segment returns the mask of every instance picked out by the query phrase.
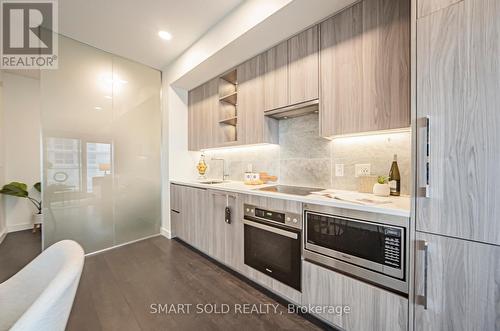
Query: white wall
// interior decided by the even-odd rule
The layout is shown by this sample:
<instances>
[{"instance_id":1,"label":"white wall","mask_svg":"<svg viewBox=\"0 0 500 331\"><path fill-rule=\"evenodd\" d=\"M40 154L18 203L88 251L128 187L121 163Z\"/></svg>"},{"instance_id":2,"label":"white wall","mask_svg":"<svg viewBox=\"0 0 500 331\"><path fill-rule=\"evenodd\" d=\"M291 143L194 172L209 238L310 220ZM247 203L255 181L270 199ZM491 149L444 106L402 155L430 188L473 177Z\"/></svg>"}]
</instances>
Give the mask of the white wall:
<instances>
[{"instance_id":1,"label":"white wall","mask_svg":"<svg viewBox=\"0 0 500 331\"><path fill-rule=\"evenodd\" d=\"M26 183L31 189L30 194L39 198L39 193L32 189L32 185L40 180L40 125L39 102L39 80L32 78L10 73L3 73L3 123L4 127L2 139L4 146L4 182L18 181ZM26 229L32 226L32 215L36 210L29 200L5 196L3 203L6 224L9 232Z\"/></svg>"}]
</instances>

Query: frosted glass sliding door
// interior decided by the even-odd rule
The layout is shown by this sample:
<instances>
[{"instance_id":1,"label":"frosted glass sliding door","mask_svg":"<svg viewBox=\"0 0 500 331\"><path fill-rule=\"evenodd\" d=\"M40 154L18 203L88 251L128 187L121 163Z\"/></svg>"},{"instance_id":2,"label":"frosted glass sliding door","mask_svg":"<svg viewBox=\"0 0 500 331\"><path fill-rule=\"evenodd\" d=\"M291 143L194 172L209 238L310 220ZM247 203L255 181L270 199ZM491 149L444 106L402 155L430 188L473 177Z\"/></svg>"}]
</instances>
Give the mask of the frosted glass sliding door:
<instances>
[{"instance_id":1,"label":"frosted glass sliding door","mask_svg":"<svg viewBox=\"0 0 500 331\"><path fill-rule=\"evenodd\" d=\"M42 71L40 84L43 157L42 183L43 187L44 217L43 243L46 248L58 240L71 239L78 241L88 253L158 233L160 225L160 150L161 137L160 96L160 73L153 69L124 59L61 36L59 40L59 69Z\"/></svg>"}]
</instances>

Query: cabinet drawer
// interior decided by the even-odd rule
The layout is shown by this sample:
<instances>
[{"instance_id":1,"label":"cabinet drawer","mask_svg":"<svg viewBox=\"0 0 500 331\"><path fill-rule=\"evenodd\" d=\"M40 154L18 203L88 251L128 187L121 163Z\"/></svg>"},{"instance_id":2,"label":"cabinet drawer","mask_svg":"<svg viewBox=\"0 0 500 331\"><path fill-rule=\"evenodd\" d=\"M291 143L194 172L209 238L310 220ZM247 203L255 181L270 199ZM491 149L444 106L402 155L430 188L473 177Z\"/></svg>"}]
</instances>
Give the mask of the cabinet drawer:
<instances>
[{"instance_id":1,"label":"cabinet drawer","mask_svg":"<svg viewBox=\"0 0 500 331\"><path fill-rule=\"evenodd\" d=\"M303 261L303 285L302 304L322 307L333 306L340 310L339 306L349 307L349 312L341 314L325 312L317 315L326 321L350 331L378 330L383 331L402 331L408 329L408 299L398 295L309 262Z\"/></svg>"}]
</instances>

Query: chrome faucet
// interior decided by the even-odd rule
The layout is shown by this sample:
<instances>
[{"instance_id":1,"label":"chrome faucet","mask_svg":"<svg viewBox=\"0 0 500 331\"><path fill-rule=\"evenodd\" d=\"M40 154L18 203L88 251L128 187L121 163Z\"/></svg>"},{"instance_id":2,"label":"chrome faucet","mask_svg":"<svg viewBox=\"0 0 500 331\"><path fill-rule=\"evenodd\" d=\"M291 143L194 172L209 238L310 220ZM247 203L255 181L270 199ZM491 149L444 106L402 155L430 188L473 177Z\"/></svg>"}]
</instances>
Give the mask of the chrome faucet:
<instances>
[{"instance_id":1,"label":"chrome faucet","mask_svg":"<svg viewBox=\"0 0 500 331\"><path fill-rule=\"evenodd\" d=\"M226 173L225 160L226 159L218 158L211 158L212 161L222 161L222 167L223 165L222 172L222 179L223 181L230 177L228 173Z\"/></svg>"}]
</instances>

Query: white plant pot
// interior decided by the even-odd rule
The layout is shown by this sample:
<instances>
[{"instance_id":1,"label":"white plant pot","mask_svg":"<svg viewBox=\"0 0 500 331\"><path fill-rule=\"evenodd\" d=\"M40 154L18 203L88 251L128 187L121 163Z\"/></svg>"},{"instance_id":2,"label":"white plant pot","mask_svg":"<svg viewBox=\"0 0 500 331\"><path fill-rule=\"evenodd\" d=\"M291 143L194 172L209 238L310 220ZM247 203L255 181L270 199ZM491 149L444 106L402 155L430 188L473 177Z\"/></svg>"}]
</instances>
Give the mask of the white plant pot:
<instances>
[{"instance_id":1,"label":"white plant pot","mask_svg":"<svg viewBox=\"0 0 500 331\"><path fill-rule=\"evenodd\" d=\"M388 197L390 194L390 186L387 184L385 184L375 183L373 187L373 194L377 196L379 196Z\"/></svg>"},{"instance_id":2,"label":"white plant pot","mask_svg":"<svg viewBox=\"0 0 500 331\"><path fill-rule=\"evenodd\" d=\"M34 224L43 224L43 214L34 214L33 217Z\"/></svg>"}]
</instances>

